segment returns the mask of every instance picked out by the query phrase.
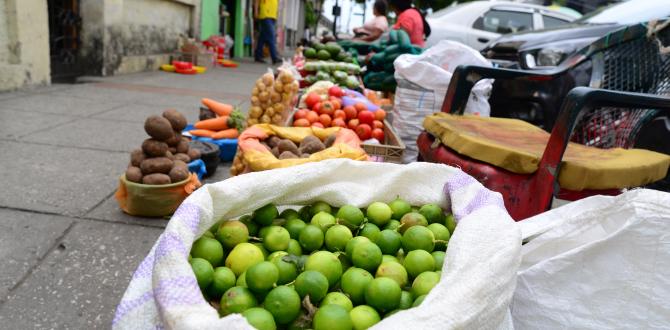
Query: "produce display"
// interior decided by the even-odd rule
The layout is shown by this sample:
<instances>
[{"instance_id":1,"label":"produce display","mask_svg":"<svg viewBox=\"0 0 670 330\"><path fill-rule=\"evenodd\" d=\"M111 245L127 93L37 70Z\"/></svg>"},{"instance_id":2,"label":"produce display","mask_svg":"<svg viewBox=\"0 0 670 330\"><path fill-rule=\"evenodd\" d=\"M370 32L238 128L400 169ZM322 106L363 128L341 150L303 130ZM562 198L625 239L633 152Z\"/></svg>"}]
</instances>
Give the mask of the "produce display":
<instances>
[{"instance_id":1,"label":"produce display","mask_svg":"<svg viewBox=\"0 0 670 330\"><path fill-rule=\"evenodd\" d=\"M189 257L190 264L203 295L222 316L239 313L256 329L267 330L280 328L325 330L337 329L366 329L398 311L418 306L439 281L449 239L456 227L452 214L447 216L437 204L427 204L417 208L398 197L389 203L375 202L364 208L349 205L333 206L320 201L297 210L288 208L280 212L274 204L269 204L235 220L226 219L218 223L193 243Z\"/></svg>"},{"instance_id":2,"label":"produce display","mask_svg":"<svg viewBox=\"0 0 670 330\"><path fill-rule=\"evenodd\" d=\"M308 47L303 50L303 54L307 61L298 67L306 73L304 80L308 86L318 81L330 81L344 87L352 89L358 88L360 84L358 75L361 71L357 62L351 54L343 50L341 46L334 42L330 42L324 45L320 43L314 43L312 48Z\"/></svg>"},{"instance_id":3,"label":"produce display","mask_svg":"<svg viewBox=\"0 0 670 330\"><path fill-rule=\"evenodd\" d=\"M176 110L171 109L163 112L162 116L154 115L147 117L143 128L150 137L143 142L140 148L133 151L130 156L130 163L124 175L127 181L152 185L162 185L184 181L188 178L190 173L187 164L201 156L199 150L189 147L189 140L181 135L181 131L187 124L186 118Z\"/></svg>"},{"instance_id":4,"label":"produce display","mask_svg":"<svg viewBox=\"0 0 670 330\"><path fill-rule=\"evenodd\" d=\"M232 105L222 103L206 98L202 98L202 104L206 107L201 110L200 120L194 124L194 129L188 132L195 136L206 137L214 139L233 139L238 137L240 132L244 129L245 123L245 119L243 114L239 110L235 110Z\"/></svg>"},{"instance_id":5,"label":"produce display","mask_svg":"<svg viewBox=\"0 0 670 330\"><path fill-rule=\"evenodd\" d=\"M276 78L270 71L257 80L255 85L252 90L251 103L247 125L250 126L261 123L270 123L278 125L282 124L288 117L295 101L300 86L291 73L286 70L280 70Z\"/></svg>"}]
</instances>

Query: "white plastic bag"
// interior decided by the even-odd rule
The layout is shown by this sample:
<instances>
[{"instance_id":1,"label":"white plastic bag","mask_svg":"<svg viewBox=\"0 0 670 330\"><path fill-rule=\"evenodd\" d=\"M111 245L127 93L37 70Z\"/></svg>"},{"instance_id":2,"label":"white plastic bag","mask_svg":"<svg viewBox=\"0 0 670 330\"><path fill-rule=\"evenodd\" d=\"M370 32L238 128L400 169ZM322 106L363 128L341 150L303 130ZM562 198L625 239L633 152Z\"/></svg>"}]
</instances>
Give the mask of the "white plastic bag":
<instances>
[{"instance_id":1,"label":"white plastic bag","mask_svg":"<svg viewBox=\"0 0 670 330\"><path fill-rule=\"evenodd\" d=\"M518 284L511 307L515 329L650 329L667 328L670 324L670 234L670 194L652 190L637 189L615 197L598 196L580 200L523 221L519 223L526 244L522 248L522 262L518 275Z\"/></svg>"},{"instance_id":2,"label":"white plastic bag","mask_svg":"<svg viewBox=\"0 0 670 330\"><path fill-rule=\"evenodd\" d=\"M392 126L406 145L403 161L407 163L415 161L418 155L416 140L423 128L423 119L430 114L441 111L442 104L454 70L458 65L468 65L491 66L490 62L474 49L458 42L443 40L428 49L420 55L403 54L394 61L395 73L395 78L397 82ZM490 113L490 107L487 101L492 89L493 79L484 79L476 83L470 95L465 112L488 117Z\"/></svg>"},{"instance_id":3,"label":"white plastic bag","mask_svg":"<svg viewBox=\"0 0 670 330\"><path fill-rule=\"evenodd\" d=\"M481 329L506 328L510 326L509 304L514 290L516 272L520 259L520 231L505 210L500 194L488 190L474 179L458 169L440 164L416 163L404 166L386 163L362 162L339 159L275 170L250 173L205 186L193 193L175 213L149 254L136 270L113 319L113 329L153 329L157 328L194 329L251 329L238 313L221 319L216 310L205 301L201 294L187 258L193 240L201 235L219 219L230 219L247 213L270 202L280 205L304 204L322 200L334 205L353 204L360 207L378 200L388 201L398 195L415 205L435 203L452 210L459 224L449 243L441 281L430 293L419 307L397 313L379 323L374 329L439 329L458 328Z\"/></svg>"}]
</instances>

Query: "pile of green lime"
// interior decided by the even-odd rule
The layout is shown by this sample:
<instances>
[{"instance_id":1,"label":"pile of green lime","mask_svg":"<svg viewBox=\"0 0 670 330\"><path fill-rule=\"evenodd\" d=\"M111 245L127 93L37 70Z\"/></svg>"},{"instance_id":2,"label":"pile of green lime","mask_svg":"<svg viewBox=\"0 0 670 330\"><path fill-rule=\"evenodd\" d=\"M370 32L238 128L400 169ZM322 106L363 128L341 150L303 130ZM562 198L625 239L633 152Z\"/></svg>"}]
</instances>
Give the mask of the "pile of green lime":
<instances>
[{"instance_id":1,"label":"pile of green lime","mask_svg":"<svg viewBox=\"0 0 670 330\"><path fill-rule=\"evenodd\" d=\"M333 206L321 201L297 210L288 208L280 213L274 204L268 204L236 220L223 219L193 243L189 258L194 274L205 298L224 316L240 312L256 329L312 329L316 330L365 329L397 311L418 306L439 280L448 242L456 227L455 219L434 203L416 207L398 197L389 203L375 202L362 209L353 205Z\"/></svg>"}]
</instances>

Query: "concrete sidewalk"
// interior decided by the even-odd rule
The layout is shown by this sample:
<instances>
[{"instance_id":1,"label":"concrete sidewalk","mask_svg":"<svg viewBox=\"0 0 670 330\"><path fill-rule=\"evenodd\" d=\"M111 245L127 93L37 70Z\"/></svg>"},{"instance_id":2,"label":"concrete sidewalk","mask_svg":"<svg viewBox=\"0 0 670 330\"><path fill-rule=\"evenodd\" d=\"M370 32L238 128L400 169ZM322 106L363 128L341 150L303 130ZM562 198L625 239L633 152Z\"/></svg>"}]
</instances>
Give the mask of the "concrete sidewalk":
<instances>
[{"instance_id":1,"label":"concrete sidewalk","mask_svg":"<svg viewBox=\"0 0 670 330\"><path fill-rule=\"evenodd\" d=\"M0 175L3 183L0 198L0 328L9 329L50 328L70 328L85 329L110 327L114 311L135 269L160 234L168 220L135 218L122 213L113 197L120 176L126 168L131 150L138 147L147 136L143 129L143 122L148 115L157 114L168 108L178 109L192 122L197 119L201 97L209 97L240 106L246 111L253 83L266 71L266 66L243 62L238 69L215 68L204 74L194 76L155 72L105 78L88 78L76 85L58 85L32 90L0 94ZM228 177L230 163L220 165L215 175L205 182L219 181Z\"/></svg>"}]
</instances>

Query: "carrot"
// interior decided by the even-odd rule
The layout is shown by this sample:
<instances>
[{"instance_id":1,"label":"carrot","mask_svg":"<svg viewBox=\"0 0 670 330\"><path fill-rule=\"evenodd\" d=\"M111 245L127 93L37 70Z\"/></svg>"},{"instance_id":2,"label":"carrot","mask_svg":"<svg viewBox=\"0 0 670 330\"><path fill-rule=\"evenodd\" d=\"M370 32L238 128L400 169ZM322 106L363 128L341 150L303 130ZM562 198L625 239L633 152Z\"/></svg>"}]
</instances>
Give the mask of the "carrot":
<instances>
[{"instance_id":1,"label":"carrot","mask_svg":"<svg viewBox=\"0 0 670 330\"><path fill-rule=\"evenodd\" d=\"M232 128L224 130L215 133L210 137L213 139L233 139L238 137L239 135L239 131L235 128Z\"/></svg>"},{"instance_id":2,"label":"carrot","mask_svg":"<svg viewBox=\"0 0 670 330\"><path fill-rule=\"evenodd\" d=\"M210 130L202 129L196 129L194 130L190 130L189 132L191 135L203 137L211 137L215 132Z\"/></svg>"},{"instance_id":3,"label":"carrot","mask_svg":"<svg viewBox=\"0 0 670 330\"><path fill-rule=\"evenodd\" d=\"M228 124L229 116L220 116L216 118L208 119L196 122L193 126L197 129L204 129L208 130L217 131L224 130L229 128Z\"/></svg>"},{"instance_id":4,"label":"carrot","mask_svg":"<svg viewBox=\"0 0 670 330\"><path fill-rule=\"evenodd\" d=\"M203 98L201 101L203 105L204 105L215 113L220 116L228 116L233 111L233 107L232 105L226 104L212 100L213 99Z\"/></svg>"}]
</instances>

